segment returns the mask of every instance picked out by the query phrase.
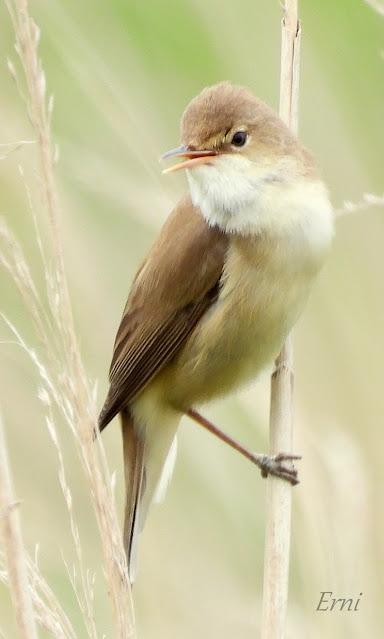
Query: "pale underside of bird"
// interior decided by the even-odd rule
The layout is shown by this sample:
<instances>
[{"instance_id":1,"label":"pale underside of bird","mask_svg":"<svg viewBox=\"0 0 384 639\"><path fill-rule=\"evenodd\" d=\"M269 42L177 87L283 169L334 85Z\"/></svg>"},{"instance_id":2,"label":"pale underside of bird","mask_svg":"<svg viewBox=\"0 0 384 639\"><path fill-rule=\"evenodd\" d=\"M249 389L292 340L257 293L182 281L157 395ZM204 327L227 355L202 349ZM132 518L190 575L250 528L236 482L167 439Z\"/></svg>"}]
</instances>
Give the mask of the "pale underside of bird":
<instances>
[{"instance_id":1,"label":"pale underside of bird","mask_svg":"<svg viewBox=\"0 0 384 639\"><path fill-rule=\"evenodd\" d=\"M198 406L250 382L275 358L304 305L314 279L324 260L333 232L333 216L326 189L318 175L312 158L273 111L244 88L224 83L206 89L189 104L183 115L181 129L183 146L166 155L181 157L184 161L167 170L186 169L190 191L172 212L135 277L116 338L110 373L110 389L99 420L101 430L120 412L122 420L124 457L127 493L124 532L130 579L134 579L138 536L144 524L149 506L164 489L171 475L176 448L176 431L182 416Z\"/></svg>"}]
</instances>

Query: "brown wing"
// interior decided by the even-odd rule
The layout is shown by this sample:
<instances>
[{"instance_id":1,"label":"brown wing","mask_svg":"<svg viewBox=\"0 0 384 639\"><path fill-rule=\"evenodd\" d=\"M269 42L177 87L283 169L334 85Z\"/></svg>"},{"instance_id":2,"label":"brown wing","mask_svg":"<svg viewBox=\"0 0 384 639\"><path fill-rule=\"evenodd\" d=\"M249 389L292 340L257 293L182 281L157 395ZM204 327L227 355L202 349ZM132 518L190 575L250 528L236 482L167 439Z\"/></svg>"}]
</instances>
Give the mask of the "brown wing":
<instances>
[{"instance_id":1,"label":"brown wing","mask_svg":"<svg viewBox=\"0 0 384 639\"><path fill-rule=\"evenodd\" d=\"M197 208L193 207L190 198L184 198L169 217L143 265L137 273L116 338L110 372L110 389L99 419L100 431L104 428L114 416L127 406L171 359L182 345L201 317L217 298L228 241L226 237L219 229L208 227Z\"/></svg>"}]
</instances>

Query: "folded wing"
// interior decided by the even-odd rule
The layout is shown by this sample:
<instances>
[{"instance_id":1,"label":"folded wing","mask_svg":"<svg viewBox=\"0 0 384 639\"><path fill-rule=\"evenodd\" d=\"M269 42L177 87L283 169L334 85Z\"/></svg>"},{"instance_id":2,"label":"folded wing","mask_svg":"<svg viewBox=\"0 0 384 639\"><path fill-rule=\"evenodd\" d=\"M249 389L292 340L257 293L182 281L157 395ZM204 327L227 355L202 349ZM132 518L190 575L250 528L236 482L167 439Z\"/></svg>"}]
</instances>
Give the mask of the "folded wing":
<instances>
[{"instance_id":1,"label":"folded wing","mask_svg":"<svg viewBox=\"0 0 384 639\"><path fill-rule=\"evenodd\" d=\"M110 372L110 389L99 419L100 431L104 428L115 415L123 410L167 364L181 347L200 319L217 298L228 242L227 238L219 229L209 227L188 197L182 200L169 217L148 256L136 275L116 338Z\"/></svg>"}]
</instances>

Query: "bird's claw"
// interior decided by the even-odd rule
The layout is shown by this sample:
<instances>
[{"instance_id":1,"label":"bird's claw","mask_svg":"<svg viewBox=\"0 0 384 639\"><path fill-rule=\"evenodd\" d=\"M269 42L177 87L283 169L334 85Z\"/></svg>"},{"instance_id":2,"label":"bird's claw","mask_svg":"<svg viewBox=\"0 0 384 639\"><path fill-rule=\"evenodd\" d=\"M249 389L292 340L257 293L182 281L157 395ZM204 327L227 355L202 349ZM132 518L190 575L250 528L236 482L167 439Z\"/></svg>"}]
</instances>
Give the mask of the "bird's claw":
<instances>
[{"instance_id":1,"label":"bird's claw","mask_svg":"<svg viewBox=\"0 0 384 639\"><path fill-rule=\"evenodd\" d=\"M262 477L266 478L270 475L286 480L294 486L298 484L299 482L297 469L292 465L294 464L285 465L284 462L292 462L301 459L301 456L287 453L280 453L274 456L264 455L260 462L260 466Z\"/></svg>"}]
</instances>

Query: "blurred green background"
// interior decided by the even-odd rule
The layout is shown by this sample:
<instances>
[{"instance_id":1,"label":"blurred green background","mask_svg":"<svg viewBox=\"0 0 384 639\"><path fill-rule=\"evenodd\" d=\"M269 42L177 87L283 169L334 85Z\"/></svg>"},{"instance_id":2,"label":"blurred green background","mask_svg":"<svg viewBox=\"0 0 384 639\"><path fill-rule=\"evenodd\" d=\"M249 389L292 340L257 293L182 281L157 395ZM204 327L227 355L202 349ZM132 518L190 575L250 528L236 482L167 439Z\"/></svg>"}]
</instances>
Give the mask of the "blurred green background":
<instances>
[{"instance_id":1,"label":"blurred green background","mask_svg":"<svg viewBox=\"0 0 384 639\"><path fill-rule=\"evenodd\" d=\"M58 175L62 204L66 262L80 342L89 377L99 381L99 405L103 401L113 340L133 274L168 212L186 187L184 176L162 176L157 157L178 142L180 116L187 102L206 85L225 79L250 86L254 92L276 108L278 100L281 11L278 0L183 0L111 1L89 0L35 0L30 8L42 31L40 51L55 104L53 128L60 151ZM383 414L384 210L377 208L339 219L332 253L296 331L296 412L295 451L302 453L301 484L294 492L292 563L287 637L296 639L381 637L384 620ZM176 470L165 503L153 510L141 540L140 572L135 589L139 632L142 639L213 637L245 639L258 636L260 622L265 511L265 485L253 467L186 419L180 431ZM344 200L358 200L364 192L383 193L384 103L384 21L360 0L302 0L300 9L303 27L300 114L300 138L315 153L336 207ZM66 510L58 482L56 458L44 424L44 410L37 397L38 380L32 365L18 347L5 343L1 347L0 387L2 408L27 546L31 550L39 542L41 567L82 638L86 636L62 559L71 564L73 549ZM98 534L89 503L89 497L70 434L64 426L60 433L87 565L97 573L95 604L99 632L113 638L108 602L103 585ZM1 212L21 240L38 282L42 282L41 266L18 164L22 164L28 180L34 182L35 149L28 145L1 162ZM267 373L255 386L206 410L222 427L257 450L267 451L269 384ZM13 35L6 9L1 4L0 75L1 103L0 142L34 138L23 105L6 68L6 56L13 56ZM35 346L31 323L8 276L0 274L1 308ZM359 612L314 612L324 589L344 598L363 594ZM116 422L107 429L104 439L111 467L117 470L118 499L121 506L122 473L119 428ZM17 637L7 590L0 585L0 628L7 638ZM11 335L2 323L0 339L7 343Z\"/></svg>"}]
</instances>

